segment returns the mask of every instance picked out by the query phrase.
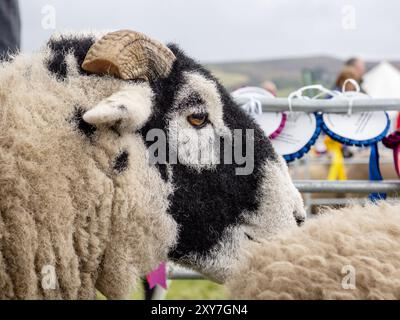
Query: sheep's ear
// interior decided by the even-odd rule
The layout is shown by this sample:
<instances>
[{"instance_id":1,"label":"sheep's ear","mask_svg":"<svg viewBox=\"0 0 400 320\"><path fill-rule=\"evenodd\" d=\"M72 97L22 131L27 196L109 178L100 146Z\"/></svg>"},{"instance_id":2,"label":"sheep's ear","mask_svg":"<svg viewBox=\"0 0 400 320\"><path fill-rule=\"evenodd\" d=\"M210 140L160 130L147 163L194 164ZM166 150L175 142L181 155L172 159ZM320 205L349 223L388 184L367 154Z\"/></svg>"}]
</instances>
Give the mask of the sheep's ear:
<instances>
[{"instance_id":1,"label":"sheep's ear","mask_svg":"<svg viewBox=\"0 0 400 320\"><path fill-rule=\"evenodd\" d=\"M83 116L84 121L93 125L105 125L112 126L117 125L121 129L129 131L134 131L140 129L147 121L151 115L152 103L152 92L149 86L144 84L142 85L132 86L123 88L114 94L103 100L93 108L85 113Z\"/></svg>"}]
</instances>

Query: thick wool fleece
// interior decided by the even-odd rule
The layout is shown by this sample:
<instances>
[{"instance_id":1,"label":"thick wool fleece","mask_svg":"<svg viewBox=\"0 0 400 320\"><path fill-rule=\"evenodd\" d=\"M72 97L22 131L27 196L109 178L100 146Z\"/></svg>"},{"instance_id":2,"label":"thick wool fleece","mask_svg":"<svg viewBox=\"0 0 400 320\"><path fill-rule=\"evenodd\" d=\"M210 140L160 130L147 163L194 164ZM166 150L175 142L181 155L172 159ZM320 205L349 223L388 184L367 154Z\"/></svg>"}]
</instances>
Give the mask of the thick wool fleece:
<instances>
[{"instance_id":1,"label":"thick wool fleece","mask_svg":"<svg viewBox=\"0 0 400 320\"><path fill-rule=\"evenodd\" d=\"M80 114L93 107L103 99L119 89L124 83L116 79L80 75L72 54L67 57L68 76L64 81L56 79L48 70L44 62L51 53L46 50L32 56L19 55L10 63L0 65L0 299L90 299L95 297L96 287L109 298L124 298L131 293L137 277L157 266L160 260L167 258L167 253L175 242L177 230L176 223L166 214L171 186L162 180L157 170L149 165L145 157L146 151L141 136L128 132L118 132L104 127L94 128L80 119ZM57 283L56 289L45 289L42 285L43 276L42 272L47 265L54 266Z\"/></svg>"},{"instance_id":2,"label":"thick wool fleece","mask_svg":"<svg viewBox=\"0 0 400 320\"><path fill-rule=\"evenodd\" d=\"M356 206L338 210L330 210L322 217L309 221L301 228L280 234L269 242L252 245L248 250L244 262L228 285L234 298L241 299L400 299L400 205L381 204L364 207ZM355 270L355 288L352 289L351 271Z\"/></svg>"}]
</instances>

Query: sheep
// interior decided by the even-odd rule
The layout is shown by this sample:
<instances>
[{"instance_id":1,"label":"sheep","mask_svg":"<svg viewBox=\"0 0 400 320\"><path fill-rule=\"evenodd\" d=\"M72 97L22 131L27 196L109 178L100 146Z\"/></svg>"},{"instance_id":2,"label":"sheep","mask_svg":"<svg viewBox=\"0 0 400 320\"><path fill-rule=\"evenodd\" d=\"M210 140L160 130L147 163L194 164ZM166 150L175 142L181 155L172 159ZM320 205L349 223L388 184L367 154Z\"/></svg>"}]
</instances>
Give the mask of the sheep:
<instances>
[{"instance_id":1,"label":"sheep","mask_svg":"<svg viewBox=\"0 0 400 320\"><path fill-rule=\"evenodd\" d=\"M132 292L136 280L168 259L199 271L220 283L227 279L240 258L239 249L255 238L267 237L286 229L295 228L305 219L302 197L291 181L286 164L275 152L260 128L232 100L227 92L211 74L172 43L167 46L138 32L121 30L105 34L65 34L53 36L39 52L13 56L0 66L0 227L0 299L93 299L97 289L110 299L126 298ZM226 154L236 155L234 161L223 161ZM221 139L220 148L208 153L209 146L218 145ZM197 161L196 154L201 154L206 161Z\"/></svg>"},{"instance_id":2,"label":"sheep","mask_svg":"<svg viewBox=\"0 0 400 320\"><path fill-rule=\"evenodd\" d=\"M237 269L228 284L233 297L237 299L373 299L400 299L400 203L391 204L383 203L378 205L354 206L336 210L328 210L323 216L309 220L299 229L284 232L274 237L267 243L254 243L245 250L243 261Z\"/></svg>"}]
</instances>

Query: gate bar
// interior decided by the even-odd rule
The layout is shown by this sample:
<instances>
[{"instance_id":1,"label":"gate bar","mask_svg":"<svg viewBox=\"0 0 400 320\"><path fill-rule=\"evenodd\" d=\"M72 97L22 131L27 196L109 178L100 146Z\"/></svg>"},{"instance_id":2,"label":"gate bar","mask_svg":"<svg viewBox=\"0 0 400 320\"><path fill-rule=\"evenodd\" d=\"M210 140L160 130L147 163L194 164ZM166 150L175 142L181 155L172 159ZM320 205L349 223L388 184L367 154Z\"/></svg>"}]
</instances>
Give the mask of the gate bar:
<instances>
[{"instance_id":1,"label":"gate bar","mask_svg":"<svg viewBox=\"0 0 400 320\"><path fill-rule=\"evenodd\" d=\"M311 99L307 100L301 99L291 99L292 111L296 111L310 113L316 112L337 113L347 113L349 109L350 100L346 99L341 100L337 99ZM352 113L371 111L400 111L400 99L368 99L356 99L352 101ZM287 98L268 98L260 97L256 99L261 102L263 111L266 112L277 112L290 111L289 106L289 102ZM249 98L243 97L237 97L233 99L241 106L249 101Z\"/></svg>"},{"instance_id":2,"label":"gate bar","mask_svg":"<svg viewBox=\"0 0 400 320\"><path fill-rule=\"evenodd\" d=\"M400 181L393 180L379 181L358 180L340 181L312 180L295 180L294 184L300 192L307 193L329 193L333 192L338 193L346 193L350 192L355 193L367 193L380 192L384 193L389 192L400 192Z\"/></svg>"}]
</instances>

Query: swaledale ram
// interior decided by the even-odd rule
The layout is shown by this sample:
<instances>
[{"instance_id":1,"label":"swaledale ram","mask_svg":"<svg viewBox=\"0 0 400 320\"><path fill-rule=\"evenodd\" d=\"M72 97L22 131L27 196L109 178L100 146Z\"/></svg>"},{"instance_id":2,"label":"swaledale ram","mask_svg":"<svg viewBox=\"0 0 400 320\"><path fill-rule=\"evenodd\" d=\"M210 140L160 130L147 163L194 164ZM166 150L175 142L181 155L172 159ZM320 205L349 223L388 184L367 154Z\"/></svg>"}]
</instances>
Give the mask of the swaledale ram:
<instances>
[{"instance_id":1,"label":"swaledale ram","mask_svg":"<svg viewBox=\"0 0 400 320\"><path fill-rule=\"evenodd\" d=\"M239 258L239 249L247 243L262 239L288 228L295 227L304 219L303 203L300 195L293 185L284 162L275 152L260 128L234 103L227 92L211 74L174 45L164 45L138 32L123 30L99 36L78 34L54 36L40 52L28 55L19 54L0 65L0 298L8 299L93 299L97 289L109 298L125 298L132 292L136 280L167 259L195 269L221 283L226 279ZM244 132L238 144L220 144L222 150L210 154L207 161L195 161L196 155L204 152L219 140L232 140L235 129ZM220 160L227 153L245 152L249 140L253 146L250 170L246 170L244 162ZM155 130L167 133L165 161L150 161L163 155L163 151L154 152ZM55 285L47 278L53 272Z\"/></svg>"},{"instance_id":2,"label":"swaledale ram","mask_svg":"<svg viewBox=\"0 0 400 320\"><path fill-rule=\"evenodd\" d=\"M243 299L299 299L303 300L338 299L391 299L400 300L400 203L389 204L383 202L378 205L372 204L365 207L353 206L347 208L327 210L321 217L309 220L300 228L285 231L270 238L268 243L251 243L242 253L243 263L238 263L228 284L234 298Z\"/></svg>"}]
</instances>

